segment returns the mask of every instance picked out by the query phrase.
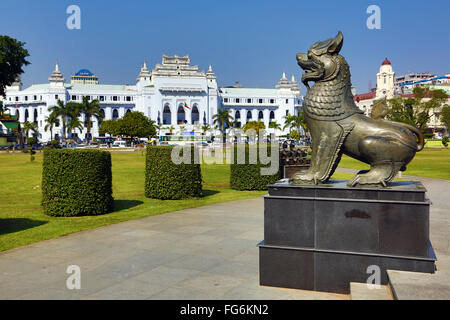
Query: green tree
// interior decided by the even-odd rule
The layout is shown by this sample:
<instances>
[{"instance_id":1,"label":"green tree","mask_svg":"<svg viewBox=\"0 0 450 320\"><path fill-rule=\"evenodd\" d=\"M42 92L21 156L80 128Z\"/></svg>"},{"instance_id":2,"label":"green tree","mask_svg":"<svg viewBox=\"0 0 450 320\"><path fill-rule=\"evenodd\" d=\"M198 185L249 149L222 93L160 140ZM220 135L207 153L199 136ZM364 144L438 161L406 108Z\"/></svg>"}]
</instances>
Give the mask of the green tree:
<instances>
[{"instance_id":1,"label":"green tree","mask_svg":"<svg viewBox=\"0 0 450 320\"><path fill-rule=\"evenodd\" d=\"M289 130L289 134L291 131L293 126L294 116L290 114L287 114L287 115L283 117L285 123L283 127L283 132L287 127Z\"/></svg>"},{"instance_id":2,"label":"green tree","mask_svg":"<svg viewBox=\"0 0 450 320\"><path fill-rule=\"evenodd\" d=\"M163 124L158 124L154 126L156 130L157 135L160 136L160 131L162 130L163 126Z\"/></svg>"},{"instance_id":3,"label":"green tree","mask_svg":"<svg viewBox=\"0 0 450 320\"><path fill-rule=\"evenodd\" d=\"M445 136L442 140L442 144L445 145L443 146L447 148L448 146L449 141L449 137L447 136Z\"/></svg>"},{"instance_id":4,"label":"green tree","mask_svg":"<svg viewBox=\"0 0 450 320\"><path fill-rule=\"evenodd\" d=\"M28 142L29 138L28 139L30 131L31 132L34 134L38 133L37 132L37 125L33 122L26 121L22 126L22 130L24 134L24 136L27 142Z\"/></svg>"},{"instance_id":5,"label":"green tree","mask_svg":"<svg viewBox=\"0 0 450 320\"><path fill-rule=\"evenodd\" d=\"M154 125L154 121L146 117L143 113L139 112L127 112L123 118L115 120L107 120L102 122L99 130L101 134L107 133L112 135L121 136L128 136L134 138L147 138L156 135L156 129Z\"/></svg>"},{"instance_id":6,"label":"green tree","mask_svg":"<svg viewBox=\"0 0 450 320\"><path fill-rule=\"evenodd\" d=\"M87 136L88 143L91 139L92 118L94 118L98 121L99 125L102 121L103 119L103 114L100 107L99 102L100 101L96 100L89 101L89 98L85 96L82 97L82 102L76 105L77 109L79 113L84 115L85 116L85 120Z\"/></svg>"},{"instance_id":7,"label":"green tree","mask_svg":"<svg viewBox=\"0 0 450 320\"><path fill-rule=\"evenodd\" d=\"M202 135L206 135L206 133L212 128L207 124L206 124L201 127L202 133Z\"/></svg>"},{"instance_id":8,"label":"green tree","mask_svg":"<svg viewBox=\"0 0 450 320\"><path fill-rule=\"evenodd\" d=\"M156 130L154 124L155 122L147 117L141 112L134 111L136 112L130 112L126 113L124 117L117 120L119 122L119 126L121 133L121 135L125 136L129 136L133 138L146 138L156 135Z\"/></svg>"},{"instance_id":9,"label":"green tree","mask_svg":"<svg viewBox=\"0 0 450 320\"><path fill-rule=\"evenodd\" d=\"M292 130L289 135L289 137L290 139L299 140L301 136L299 132L295 130Z\"/></svg>"},{"instance_id":10,"label":"green tree","mask_svg":"<svg viewBox=\"0 0 450 320\"><path fill-rule=\"evenodd\" d=\"M49 109L49 110L53 117L61 117L63 133L63 139L66 139L67 127L67 123L68 119L73 118L77 118L79 115L80 110L79 109L79 105L78 103L70 102L66 104L62 101L58 99L57 104L58 105L52 106Z\"/></svg>"},{"instance_id":11,"label":"green tree","mask_svg":"<svg viewBox=\"0 0 450 320\"><path fill-rule=\"evenodd\" d=\"M49 140L53 140L53 129L56 125L56 127L60 125L60 123L59 119L55 114L51 113L45 120L46 124L44 128L45 132L49 130L51 135L51 139Z\"/></svg>"},{"instance_id":12,"label":"green tree","mask_svg":"<svg viewBox=\"0 0 450 320\"><path fill-rule=\"evenodd\" d=\"M6 86L10 86L23 72L22 67L30 64L26 59L29 55L28 51L24 47L25 43L5 35L0 35L0 96L5 96L5 92Z\"/></svg>"},{"instance_id":13,"label":"green tree","mask_svg":"<svg viewBox=\"0 0 450 320\"><path fill-rule=\"evenodd\" d=\"M81 120L77 117L71 117L68 121L67 126L68 132L72 134L73 137L73 132L74 134L77 128L80 132L81 133L83 129L83 124Z\"/></svg>"},{"instance_id":14,"label":"green tree","mask_svg":"<svg viewBox=\"0 0 450 320\"><path fill-rule=\"evenodd\" d=\"M275 129L274 130L274 134L276 134L277 130L281 130L281 125L279 124L275 121L271 121L269 124L269 128Z\"/></svg>"},{"instance_id":15,"label":"green tree","mask_svg":"<svg viewBox=\"0 0 450 320\"><path fill-rule=\"evenodd\" d=\"M250 130L254 130L258 139L259 139L261 132L264 136L265 132L265 128L266 129L265 125L263 121L249 121L244 125L243 129L245 134Z\"/></svg>"},{"instance_id":16,"label":"green tree","mask_svg":"<svg viewBox=\"0 0 450 320\"><path fill-rule=\"evenodd\" d=\"M231 116L230 112L232 111L223 109L218 109L218 110L217 114L213 115L213 122L219 129L223 138L223 142L225 142L226 136L225 128L227 127L231 127L231 122L235 119Z\"/></svg>"},{"instance_id":17,"label":"green tree","mask_svg":"<svg viewBox=\"0 0 450 320\"><path fill-rule=\"evenodd\" d=\"M35 160L34 154L36 153L33 148L33 145L37 143L37 139L35 137L31 137L27 139L29 141L27 141L29 145L28 147L28 151L30 154L30 160L31 162Z\"/></svg>"},{"instance_id":18,"label":"green tree","mask_svg":"<svg viewBox=\"0 0 450 320\"><path fill-rule=\"evenodd\" d=\"M289 114L284 117L285 121L285 125L283 126L283 130L284 130L289 127L289 134L291 134L292 129L295 128L299 133L302 127L306 131L308 130L306 122L306 120L303 113L301 111L298 116L292 115Z\"/></svg>"},{"instance_id":19,"label":"green tree","mask_svg":"<svg viewBox=\"0 0 450 320\"><path fill-rule=\"evenodd\" d=\"M105 120L104 122L103 120L99 128L99 133L103 135L104 134L108 134L112 136L116 136L119 135L118 124L118 120Z\"/></svg>"},{"instance_id":20,"label":"green tree","mask_svg":"<svg viewBox=\"0 0 450 320\"><path fill-rule=\"evenodd\" d=\"M426 86L418 86L413 89L414 97L411 98L395 97L388 101L389 107L386 117L388 120L406 123L419 128L423 133L427 127L427 124L430 119L441 106L447 101L448 97L447 93L443 90L433 90Z\"/></svg>"},{"instance_id":21,"label":"green tree","mask_svg":"<svg viewBox=\"0 0 450 320\"><path fill-rule=\"evenodd\" d=\"M441 117L441 121L445 126L448 133L450 130L450 106L446 105L442 108Z\"/></svg>"}]
</instances>

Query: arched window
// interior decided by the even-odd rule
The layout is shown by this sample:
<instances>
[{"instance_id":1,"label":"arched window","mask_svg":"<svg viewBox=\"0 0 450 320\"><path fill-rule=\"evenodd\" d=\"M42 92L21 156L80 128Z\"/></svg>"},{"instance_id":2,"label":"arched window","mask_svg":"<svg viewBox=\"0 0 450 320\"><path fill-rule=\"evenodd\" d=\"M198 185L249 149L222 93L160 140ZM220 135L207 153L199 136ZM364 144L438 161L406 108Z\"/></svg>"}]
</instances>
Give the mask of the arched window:
<instances>
[{"instance_id":1,"label":"arched window","mask_svg":"<svg viewBox=\"0 0 450 320\"><path fill-rule=\"evenodd\" d=\"M171 124L171 113L170 106L171 105L167 104L164 106L163 113L163 124Z\"/></svg>"},{"instance_id":2,"label":"arched window","mask_svg":"<svg viewBox=\"0 0 450 320\"><path fill-rule=\"evenodd\" d=\"M105 113L104 109L100 109L100 114L101 114L103 121L105 118Z\"/></svg>"},{"instance_id":3,"label":"arched window","mask_svg":"<svg viewBox=\"0 0 450 320\"><path fill-rule=\"evenodd\" d=\"M258 120L263 120L264 116L263 117L263 112L261 111L259 111L258 116Z\"/></svg>"},{"instance_id":4,"label":"arched window","mask_svg":"<svg viewBox=\"0 0 450 320\"><path fill-rule=\"evenodd\" d=\"M236 121L238 119L240 119L240 111L238 111L240 110L236 111L235 116Z\"/></svg>"},{"instance_id":5,"label":"arched window","mask_svg":"<svg viewBox=\"0 0 450 320\"><path fill-rule=\"evenodd\" d=\"M112 115L112 120L117 120L119 117L118 109L114 109Z\"/></svg>"},{"instance_id":6,"label":"arched window","mask_svg":"<svg viewBox=\"0 0 450 320\"><path fill-rule=\"evenodd\" d=\"M206 118L206 112L204 112L203 123L206 124L207 123Z\"/></svg>"},{"instance_id":7,"label":"arched window","mask_svg":"<svg viewBox=\"0 0 450 320\"><path fill-rule=\"evenodd\" d=\"M16 114L18 122L20 119L20 113L19 109L16 109Z\"/></svg>"},{"instance_id":8,"label":"arched window","mask_svg":"<svg viewBox=\"0 0 450 320\"><path fill-rule=\"evenodd\" d=\"M199 122L199 113L198 109L197 104L194 104L192 108L191 115L191 124L198 124Z\"/></svg>"},{"instance_id":9,"label":"arched window","mask_svg":"<svg viewBox=\"0 0 450 320\"><path fill-rule=\"evenodd\" d=\"M186 123L184 107L183 104L179 104L179 106L177 112L177 124L181 125Z\"/></svg>"},{"instance_id":10,"label":"arched window","mask_svg":"<svg viewBox=\"0 0 450 320\"><path fill-rule=\"evenodd\" d=\"M24 122L27 122L28 120L29 114L28 109L25 109L25 117Z\"/></svg>"},{"instance_id":11,"label":"arched window","mask_svg":"<svg viewBox=\"0 0 450 320\"><path fill-rule=\"evenodd\" d=\"M34 118L33 116L34 120L34 123L37 124L38 123L37 118L38 120L38 113L37 109L34 109Z\"/></svg>"},{"instance_id":12,"label":"arched window","mask_svg":"<svg viewBox=\"0 0 450 320\"><path fill-rule=\"evenodd\" d=\"M157 124L158 125L160 125L161 124L160 113L158 110Z\"/></svg>"},{"instance_id":13,"label":"arched window","mask_svg":"<svg viewBox=\"0 0 450 320\"><path fill-rule=\"evenodd\" d=\"M253 112L249 111L247 113L247 122L252 120L252 113Z\"/></svg>"},{"instance_id":14,"label":"arched window","mask_svg":"<svg viewBox=\"0 0 450 320\"><path fill-rule=\"evenodd\" d=\"M132 112L131 111L131 109L127 109L126 113Z\"/></svg>"},{"instance_id":15,"label":"arched window","mask_svg":"<svg viewBox=\"0 0 450 320\"><path fill-rule=\"evenodd\" d=\"M270 114L269 118L271 122L275 117L274 112L274 111L271 111Z\"/></svg>"}]
</instances>

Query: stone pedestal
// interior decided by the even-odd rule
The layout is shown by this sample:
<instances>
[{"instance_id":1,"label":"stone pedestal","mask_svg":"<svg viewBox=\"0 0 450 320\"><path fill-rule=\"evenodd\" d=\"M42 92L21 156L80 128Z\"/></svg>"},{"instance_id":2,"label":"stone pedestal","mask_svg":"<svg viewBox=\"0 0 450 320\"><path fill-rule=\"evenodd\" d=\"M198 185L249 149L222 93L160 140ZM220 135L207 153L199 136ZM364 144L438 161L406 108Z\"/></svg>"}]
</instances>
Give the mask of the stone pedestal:
<instances>
[{"instance_id":1,"label":"stone pedestal","mask_svg":"<svg viewBox=\"0 0 450 320\"><path fill-rule=\"evenodd\" d=\"M350 188L346 186L346 181L332 181L324 185L291 185L282 181L269 187L269 193L264 196L264 241L259 245L260 255L260 285L341 293L349 293L350 282L365 282L373 272L368 273L368 266L378 266L380 270L381 284L387 284L387 269L434 273L435 269L435 257L429 239L429 210L430 202L425 196L426 190L420 182L393 182L388 188L366 187Z\"/></svg>"}]
</instances>

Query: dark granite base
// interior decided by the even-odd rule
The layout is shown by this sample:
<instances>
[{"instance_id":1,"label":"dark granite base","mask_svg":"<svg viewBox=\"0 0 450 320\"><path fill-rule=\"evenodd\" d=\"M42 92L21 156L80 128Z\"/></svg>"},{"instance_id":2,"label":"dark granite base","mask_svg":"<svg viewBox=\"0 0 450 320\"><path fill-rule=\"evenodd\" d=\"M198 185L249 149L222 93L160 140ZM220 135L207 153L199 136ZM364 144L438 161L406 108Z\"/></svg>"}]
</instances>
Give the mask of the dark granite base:
<instances>
[{"instance_id":1,"label":"dark granite base","mask_svg":"<svg viewBox=\"0 0 450 320\"><path fill-rule=\"evenodd\" d=\"M260 284L271 286L311 290L349 293L349 282L366 282L368 277L367 266L378 265L381 271L381 284L387 284L386 270L391 269L432 273L435 269L435 260L429 241L429 201L425 197L426 190L420 182L408 182L394 183L388 188L376 188L372 187L356 188L348 188L344 182L334 182L324 185L292 185L281 183L269 186L269 194L265 196L264 244L260 244Z\"/></svg>"}]
</instances>

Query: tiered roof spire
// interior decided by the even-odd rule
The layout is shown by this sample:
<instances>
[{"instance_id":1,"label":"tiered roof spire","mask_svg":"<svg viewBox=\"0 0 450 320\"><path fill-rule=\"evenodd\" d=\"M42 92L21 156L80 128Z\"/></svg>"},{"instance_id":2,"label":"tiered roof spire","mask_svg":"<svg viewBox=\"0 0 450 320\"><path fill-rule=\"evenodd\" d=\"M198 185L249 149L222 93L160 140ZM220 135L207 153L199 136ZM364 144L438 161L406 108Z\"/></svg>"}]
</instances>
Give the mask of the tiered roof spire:
<instances>
[{"instance_id":1,"label":"tiered roof spire","mask_svg":"<svg viewBox=\"0 0 450 320\"><path fill-rule=\"evenodd\" d=\"M65 81L65 80L62 74L59 69L59 65L58 62L56 62L55 69L52 73L50 77L48 78L49 82L53 82L56 83L60 82L64 83Z\"/></svg>"},{"instance_id":2,"label":"tiered roof spire","mask_svg":"<svg viewBox=\"0 0 450 320\"><path fill-rule=\"evenodd\" d=\"M144 63L139 74L137 78L137 81L141 80L139 79L149 80L150 78L150 73L147 67L146 62L144 59Z\"/></svg>"},{"instance_id":3,"label":"tiered roof spire","mask_svg":"<svg viewBox=\"0 0 450 320\"><path fill-rule=\"evenodd\" d=\"M207 74L206 72L206 77L209 79L216 79L216 76L212 69L212 67L210 64L209 67Z\"/></svg>"},{"instance_id":4,"label":"tiered roof spire","mask_svg":"<svg viewBox=\"0 0 450 320\"><path fill-rule=\"evenodd\" d=\"M283 71L282 77L278 83L275 87L278 89L284 88L289 89L291 88L291 84L289 80L286 77L285 71L284 73Z\"/></svg>"}]
</instances>

